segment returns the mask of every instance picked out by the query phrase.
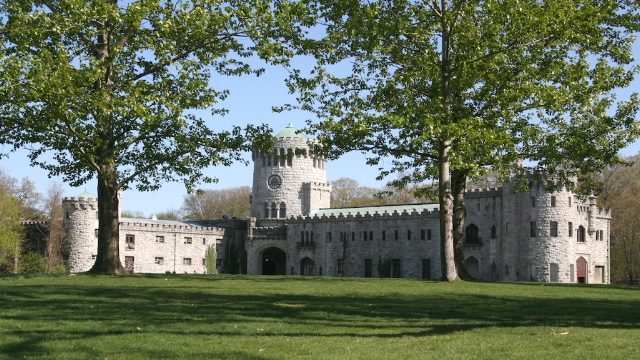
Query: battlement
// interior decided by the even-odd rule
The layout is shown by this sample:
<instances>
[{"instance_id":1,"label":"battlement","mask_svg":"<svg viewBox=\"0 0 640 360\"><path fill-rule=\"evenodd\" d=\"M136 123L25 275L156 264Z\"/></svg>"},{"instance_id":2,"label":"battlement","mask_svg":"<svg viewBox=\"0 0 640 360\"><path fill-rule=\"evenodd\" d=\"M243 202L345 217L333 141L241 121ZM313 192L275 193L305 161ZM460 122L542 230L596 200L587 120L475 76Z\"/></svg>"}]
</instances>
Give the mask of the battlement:
<instances>
[{"instance_id":1,"label":"battlement","mask_svg":"<svg viewBox=\"0 0 640 360\"><path fill-rule=\"evenodd\" d=\"M501 187L495 188L497 187L493 187L491 188L475 188L469 189L465 192L468 194L471 193L495 193L503 191Z\"/></svg>"},{"instance_id":2,"label":"battlement","mask_svg":"<svg viewBox=\"0 0 640 360\"><path fill-rule=\"evenodd\" d=\"M406 210L399 211L395 210L391 211L356 211L355 214L350 212L346 214L339 211L341 209L335 209L335 212L324 212L321 214L315 214L304 216L291 217L290 222L297 223L311 221L317 221L338 220L342 221L363 220L393 220L426 217L439 217L439 211L438 207L433 209L424 209L421 211L414 209L411 211Z\"/></svg>"},{"instance_id":3,"label":"battlement","mask_svg":"<svg viewBox=\"0 0 640 360\"><path fill-rule=\"evenodd\" d=\"M64 197L63 200L63 206L68 207L72 207L77 210L97 210L98 206L97 199L90 197Z\"/></svg>"},{"instance_id":4,"label":"battlement","mask_svg":"<svg viewBox=\"0 0 640 360\"><path fill-rule=\"evenodd\" d=\"M121 221L120 224L122 230L128 228L134 230L161 230L165 231L178 230L203 231L219 232L223 232L225 228L200 226L187 224L171 224L151 223L140 221Z\"/></svg>"}]
</instances>

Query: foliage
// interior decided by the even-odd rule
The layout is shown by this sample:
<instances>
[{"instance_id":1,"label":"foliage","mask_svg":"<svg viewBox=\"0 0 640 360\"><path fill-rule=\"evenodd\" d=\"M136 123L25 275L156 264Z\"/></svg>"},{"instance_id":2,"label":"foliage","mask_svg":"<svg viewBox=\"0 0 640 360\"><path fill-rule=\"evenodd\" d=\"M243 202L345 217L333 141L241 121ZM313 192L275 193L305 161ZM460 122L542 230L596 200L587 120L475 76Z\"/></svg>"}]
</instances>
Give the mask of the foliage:
<instances>
[{"instance_id":1,"label":"foliage","mask_svg":"<svg viewBox=\"0 0 640 360\"><path fill-rule=\"evenodd\" d=\"M22 217L31 220L44 220L46 217L40 208L42 204L42 195L35 188L35 184L30 179L26 178L18 179L8 174L2 169L0 169L0 187L6 191L17 200L21 209Z\"/></svg>"},{"instance_id":2,"label":"foliage","mask_svg":"<svg viewBox=\"0 0 640 360\"><path fill-rule=\"evenodd\" d=\"M104 358L117 359L142 358L287 359L315 358L340 359L443 359L447 358L558 359L596 358L633 359L637 354L637 336L640 320L638 288L624 287L457 282L441 283L402 279L384 279L217 276L142 275L120 278L102 276L26 277L0 277L1 296L0 328L8 330L0 338L3 358L70 359Z\"/></svg>"},{"instance_id":3,"label":"foliage","mask_svg":"<svg viewBox=\"0 0 640 360\"><path fill-rule=\"evenodd\" d=\"M416 196L414 189L406 187L398 189L390 187L380 188L375 188L360 186L358 182L351 178L343 177L330 182L332 187L331 198L331 207L341 208L348 207L369 206L418 203L425 199Z\"/></svg>"},{"instance_id":4,"label":"foliage","mask_svg":"<svg viewBox=\"0 0 640 360\"><path fill-rule=\"evenodd\" d=\"M226 253L223 256L222 266L221 273L226 274L240 274L240 265L239 250L237 246L234 246L234 243L228 239L226 239L224 248Z\"/></svg>"},{"instance_id":5,"label":"foliage","mask_svg":"<svg viewBox=\"0 0 640 360\"><path fill-rule=\"evenodd\" d=\"M635 119L639 102L635 94L628 99L617 100L613 90L630 85L638 69L633 64L632 45L640 23L638 3L632 0L546 1L360 1L354 0L338 2L317 0L322 37L316 41L309 39L302 51L315 56L319 65L310 72L295 71L289 80L290 89L298 94L299 108L313 112L322 121L309 127L325 146L325 152L331 157L355 150L367 152L369 164L381 166L380 179L392 173L405 173L400 179L391 182L395 185L438 179L444 276L449 280L455 279L453 232L460 241L464 216L464 187L467 177L475 178L489 167L506 172L520 160L530 160L527 166L559 179L558 184L571 184L574 177L592 173L607 164L618 161L616 152L638 136L638 129Z\"/></svg>"},{"instance_id":6,"label":"foliage","mask_svg":"<svg viewBox=\"0 0 640 360\"><path fill-rule=\"evenodd\" d=\"M610 245L611 267L611 281L634 283L640 281L640 219L637 215L640 211L640 156L637 155L628 159L629 166L615 165L605 169L599 174L603 185L598 196L598 206L611 209L612 215Z\"/></svg>"},{"instance_id":7,"label":"foliage","mask_svg":"<svg viewBox=\"0 0 640 360\"><path fill-rule=\"evenodd\" d=\"M171 209L170 209L165 211L157 213L155 215L158 220L181 220L182 218L181 212L179 210Z\"/></svg>"},{"instance_id":8,"label":"foliage","mask_svg":"<svg viewBox=\"0 0 640 360\"><path fill-rule=\"evenodd\" d=\"M182 212L184 213L184 218L190 220L208 220L219 219L225 216L240 218L248 218L250 215L250 203L251 189L246 185L241 187L231 188L216 190L201 190L194 194L185 196Z\"/></svg>"},{"instance_id":9,"label":"foliage","mask_svg":"<svg viewBox=\"0 0 640 360\"><path fill-rule=\"evenodd\" d=\"M20 255L19 266L19 273L41 273L45 272L46 266L45 258L41 255L37 253L33 252L28 252Z\"/></svg>"},{"instance_id":10,"label":"foliage","mask_svg":"<svg viewBox=\"0 0 640 360\"><path fill-rule=\"evenodd\" d=\"M206 273L209 274L217 274L217 256L216 249L215 245L209 245L206 250L205 255L205 263Z\"/></svg>"},{"instance_id":11,"label":"foliage","mask_svg":"<svg viewBox=\"0 0 640 360\"><path fill-rule=\"evenodd\" d=\"M18 200L10 194L4 188L0 187L0 272L17 272L17 262L23 238L22 227L20 220L21 214L21 209Z\"/></svg>"},{"instance_id":12,"label":"foliage","mask_svg":"<svg viewBox=\"0 0 640 360\"><path fill-rule=\"evenodd\" d=\"M276 64L284 64L291 55L281 38L305 33L298 26L298 17L305 14L305 7L298 2L257 0L233 0L228 2L189 0L179 2L152 0L118 2L114 0L83 1L75 0L31 1L7 0L0 4L0 143L28 150L32 165L39 166L73 186L78 186L95 177L97 181L99 229L97 258L93 270L99 272L123 273L118 254L118 191L133 188L143 191L158 189L165 181L183 181L189 190L199 181L214 181L200 172L203 167L243 162L243 151L270 146L272 139L267 126L230 127L205 121L201 114L208 110L215 117L227 113L217 105L228 96L228 91L209 86L212 75L233 76L262 73L263 69L255 69L242 59L255 55Z\"/></svg>"}]
</instances>

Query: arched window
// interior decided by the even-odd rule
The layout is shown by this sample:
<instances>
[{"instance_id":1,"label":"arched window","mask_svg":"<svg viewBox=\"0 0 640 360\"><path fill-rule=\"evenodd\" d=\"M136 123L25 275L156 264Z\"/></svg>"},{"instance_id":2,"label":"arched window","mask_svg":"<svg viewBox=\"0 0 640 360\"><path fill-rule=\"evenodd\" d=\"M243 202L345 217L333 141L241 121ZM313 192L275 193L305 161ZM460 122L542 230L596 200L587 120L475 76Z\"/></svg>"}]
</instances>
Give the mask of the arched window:
<instances>
[{"instance_id":1,"label":"arched window","mask_svg":"<svg viewBox=\"0 0 640 360\"><path fill-rule=\"evenodd\" d=\"M584 227L583 226L579 226L579 227L577 230L577 241L580 242L585 242L586 240L586 232Z\"/></svg>"},{"instance_id":2,"label":"arched window","mask_svg":"<svg viewBox=\"0 0 640 360\"><path fill-rule=\"evenodd\" d=\"M293 158L293 149L289 148L288 150L287 148L287 166L291 167L292 166Z\"/></svg>"},{"instance_id":3,"label":"arched window","mask_svg":"<svg viewBox=\"0 0 640 360\"><path fill-rule=\"evenodd\" d=\"M465 234L465 243L470 244L480 244L479 231L478 227L474 224L470 224L466 229Z\"/></svg>"},{"instance_id":4,"label":"arched window","mask_svg":"<svg viewBox=\"0 0 640 360\"><path fill-rule=\"evenodd\" d=\"M271 206L271 217L273 218L277 218L278 214L277 208L277 204L276 203L272 203Z\"/></svg>"},{"instance_id":5,"label":"arched window","mask_svg":"<svg viewBox=\"0 0 640 360\"><path fill-rule=\"evenodd\" d=\"M491 229L491 238L494 239L498 236L497 235L496 227L494 224Z\"/></svg>"},{"instance_id":6,"label":"arched window","mask_svg":"<svg viewBox=\"0 0 640 360\"><path fill-rule=\"evenodd\" d=\"M280 166L283 167L285 166L286 157L285 153L285 149L284 148L280 148L279 150L280 156L279 155L280 161Z\"/></svg>"},{"instance_id":7,"label":"arched window","mask_svg":"<svg viewBox=\"0 0 640 360\"><path fill-rule=\"evenodd\" d=\"M282 218L286 218L286 204L283 202L281 202L280 207L280 212L279 217Z\"/></svg>"},{"instance_id":8,"label":"arched window","mask_svg":"<svg viewBox=\"0 0 640 360\"><path fill-rule=\"evenodd\" d=\"M264 216L265 218L269 218L270 217L269 214L269 205L270 204L266 203L264 205Z\"/></svg>"}]
</instances>

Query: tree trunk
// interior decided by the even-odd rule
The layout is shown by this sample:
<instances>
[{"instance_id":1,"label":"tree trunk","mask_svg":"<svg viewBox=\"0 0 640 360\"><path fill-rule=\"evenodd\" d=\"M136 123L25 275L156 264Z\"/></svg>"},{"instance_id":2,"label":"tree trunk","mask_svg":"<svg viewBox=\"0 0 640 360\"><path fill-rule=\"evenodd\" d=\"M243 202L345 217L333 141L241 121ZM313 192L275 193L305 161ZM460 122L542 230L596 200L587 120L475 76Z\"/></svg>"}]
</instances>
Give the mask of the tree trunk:
<instances>
[{"instance_id":1,"label":"tree trunk","mask_svg":"<svg viewBox=\"0 0 640 360\"><path fill-rule=\"evenodd\" d=\"M466 271L464 255L464 228L466 216L465 200L466 184L466 175L465 171L455 170L452 173L453 212L453 239L455 264L458 276L462 279L467 280L471 279L471 278Z\"/></svg>"},{"instance_id":2,"label":"tree trunk","mask_svg":"<svg viewBox=\"0 0 640 360\"><path fill-rule=\"evenodd\" d=\"M90 271L96 273L104 273L120 275L126 273L119 259L119 223L118 208L119 204L118 193L118 184L115 161L104 160L104 165L98 175L98 218L99 222L98 245L98 249L96 261Z\"/></svg>"},{"instance_id":3,"label":"tree trunk","mask_svg":"<svg viewBox=\"0 0 640 360\"><path fill-rule=\"evenodd\" d=\"M451 140L445 140L440 144L439 153L440 157L439 176L439 194L440 216L441 263L442 273L442 279L448 281L453 281L458 279L455 263L453 240L453 200L451 190L450 165L449 158L449 153L451 146Z\"/></svg>"}]
</instances>

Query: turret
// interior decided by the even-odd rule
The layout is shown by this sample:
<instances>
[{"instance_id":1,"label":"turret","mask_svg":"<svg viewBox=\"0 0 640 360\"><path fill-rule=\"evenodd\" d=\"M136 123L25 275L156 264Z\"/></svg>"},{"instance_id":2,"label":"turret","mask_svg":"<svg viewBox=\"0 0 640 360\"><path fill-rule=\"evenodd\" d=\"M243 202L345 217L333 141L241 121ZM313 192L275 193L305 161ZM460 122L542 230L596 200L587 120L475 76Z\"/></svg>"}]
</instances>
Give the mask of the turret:
<instances>
[{"instance_id":1,"label":"turret","mask_svg":"<svg viewBox=\"0 0 640 360\"><path fill-rule=\"evenodd\" d=\"M313 154L312 147L313 142L297 131L290 123L285 129L275 135L276 141L274 148L271 152L255 152L251 155L254 162L254 170L251 213L252 217L274 219L280 219L309 214L309 212L330 205L330 187L326 181L326 170L327 160L321 156Z\"/></svg>"},{"instance_id":2,"label":"turret","mask_svg":"<svg viewBox=\"0 0 640 360\"><path fill-rule=\"evenodd\" d=\"M66 238L64 252L66 256L68 271L74 273L88 271L93 266L97 252L98 238L97 240L98 218L97 213L98 207L97 200L90 194L85 192L76 197L68 197L63 199L64 217L64 223Z\"/></svg>"}]
</instances>

